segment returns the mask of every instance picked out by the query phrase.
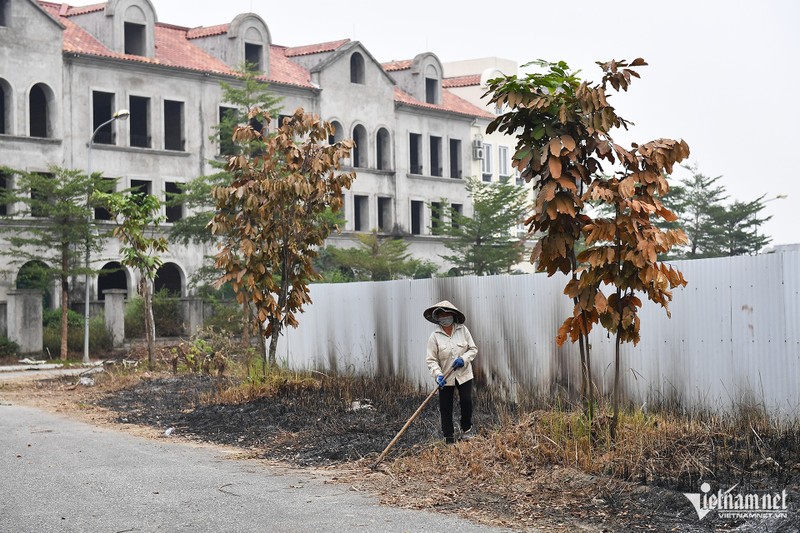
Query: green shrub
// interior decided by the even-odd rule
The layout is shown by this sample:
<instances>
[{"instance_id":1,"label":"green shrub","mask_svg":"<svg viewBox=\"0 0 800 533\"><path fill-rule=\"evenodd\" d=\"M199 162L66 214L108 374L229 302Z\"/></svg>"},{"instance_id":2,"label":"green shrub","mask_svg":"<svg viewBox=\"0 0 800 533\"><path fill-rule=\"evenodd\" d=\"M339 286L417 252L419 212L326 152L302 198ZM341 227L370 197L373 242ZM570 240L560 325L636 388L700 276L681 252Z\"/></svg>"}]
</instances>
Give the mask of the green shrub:
<instances>
[{"instance_id":1,"label":"green shrub","mask_svg":"<svg viewBox=\"0 0 800 533\"><path fill-rule=\"evenodd\" d=\"M45 309L43 312L43 326L46 328L54 328L58 330L60 328L61 320L61 315L62 313L60 308L56 309ZM84 323L84 315L69 308L67 316L68 326L71 327L82 327Z\"/></svg>"},{"instance_id":2,"label":"green shrub","mask_svg":"<svg viewBox=\"0 0 800 533\"><path fill-rule=\"evenodd\" d=\"M103 314L89 319L89 350L93 353L109 351L112 347L111 335L105 324L105 318ZM75 313L80 319L77 325L73 323L72 318L68 318L68 325L67 344L69 352L82 352L85 334L83 317L79 314ZM45 325L43 329L43 347L55 358L60 352L61 337L60 330L60 315L59 320L55 325Z\"/></svg>"},{"instance_id":3,"label":"green shrub","mask_svg":"<svg viewBox=\"0 0 800 533\"><path fill-rule=\"evenodd\" d=\"M0 358L14 357L18 354L19 346L16 342L12 341L4 336L0 336Z\"/></svg>"},{"instance_id":4,"label":"green shrub","mask_svg":"<svg viewBox=\"0 0 800 533\"><path fill-rule=\"evenodd\" d=\"M181 336L184 331L183 308L180 300L167 290L161 290L153 294L153 315L155 324L156 336L163 337L172 337ZM140 296L128 300L125 311L125 333L127 338L140 338L145 337L144 322L144 301Z\"/></svg>"},{"instance_id":5,"label":"green shrub","mask_svg":"<svg viewBox=\"0 0 800 533\"><path fill-rule=\"evenodd\" d=\"M231 335L241 335L243 327L243 316L242 307L236 302L227 302L211 301L211 307L212 315L204 319L204 326L214 329L219 332Z\"/></svg>"}]
</instances>

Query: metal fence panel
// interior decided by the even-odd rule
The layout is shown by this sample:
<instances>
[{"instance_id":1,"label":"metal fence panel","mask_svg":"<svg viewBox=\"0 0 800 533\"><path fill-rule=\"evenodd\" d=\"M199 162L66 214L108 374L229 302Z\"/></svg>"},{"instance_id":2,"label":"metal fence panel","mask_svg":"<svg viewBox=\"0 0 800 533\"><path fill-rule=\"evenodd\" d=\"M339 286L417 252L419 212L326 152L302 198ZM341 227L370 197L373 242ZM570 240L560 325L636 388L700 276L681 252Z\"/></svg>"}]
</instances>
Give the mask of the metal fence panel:
<instances>
[{"instance_id":1,"label":"metal fence panel","mask_svg":"<svg viewBox=\"0 0 800 533\"><path fill-rule=\"evenodd\" d=\"M426 341L434 326L423 319L422 310L440 300L448 299L467 314L467 323L479 348L476 369L479 381L513 396L522 392L548 396L560 389L576 394L580 383L580 353L577 345L556 346L555 337L559 326L571 312L572 303L562 292L568 278L562 275L529 274L513 276L469 277L365 283L312 285L311 292L313 303L300 318L300 328L288 331L281 341L278 354L291 366L406 377L415 383L426 384L431 380L424 362ZM624 398L638 404L674 403L686 408L730 411L731 406L753 403L798 417L800 372L800 251L755 256L673 262L690 284L674 291L670 320L661 307L646 301L641 311L641 343L623 345L620 354ZM593 377L598 390L609 395L613 386L614 338L597 326L590 336Z\"/></svg>"}]
</instances>

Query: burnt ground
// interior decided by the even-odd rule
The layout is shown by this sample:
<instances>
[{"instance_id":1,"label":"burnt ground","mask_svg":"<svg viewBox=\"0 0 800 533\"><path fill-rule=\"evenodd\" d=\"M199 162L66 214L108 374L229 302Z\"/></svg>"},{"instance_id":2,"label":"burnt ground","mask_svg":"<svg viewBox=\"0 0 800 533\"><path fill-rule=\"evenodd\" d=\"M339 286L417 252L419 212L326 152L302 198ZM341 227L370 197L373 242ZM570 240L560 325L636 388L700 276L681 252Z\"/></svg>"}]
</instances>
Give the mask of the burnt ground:
<instances>
[{"instance_id":1,"label":"burnt ground","mask_svg":"<svg viewBox=\"0 0 800 533\"><path fill-rule=\"evenodd\" d=\"M53 395L62 410L70 403L79 405L78 410L96 409L103 412L103 419L131 427L150 427L162 438L181 438L238 448L250 457L328 470L332 481L349 484L353 489L376 492L385 504L457 514L482 523L499 525L522 531L690 531L800 532L800 472L797 468L749 476L738 490L789 488L789 518L760 520L720 519L714 512L700 521L682 492L692 492L686 480L667 472L636 480L635 476L593 475L576 468L519 456L536 449L520 447L519 425L508 420L522 420L522 414L489 399L479 388L476 392L476 424L481 430L478 438L451 446L442 444L435 397L396 445L377 472L370 466L427 395L427 390L414 390L397 383L376 384L361 380L346 382L327 380L279 384L266 395L224 393L233 383L228 379L188 374L182 375L158 374L130 380L121 387L76 388L73 378L40 383L33 392L41 397ZM728 470L716 476L723 490L737 482ZM353 400L370 407L353 409ZM787 449L796 449L796 443L787 443Z\"/></svg>"}]
</instances>

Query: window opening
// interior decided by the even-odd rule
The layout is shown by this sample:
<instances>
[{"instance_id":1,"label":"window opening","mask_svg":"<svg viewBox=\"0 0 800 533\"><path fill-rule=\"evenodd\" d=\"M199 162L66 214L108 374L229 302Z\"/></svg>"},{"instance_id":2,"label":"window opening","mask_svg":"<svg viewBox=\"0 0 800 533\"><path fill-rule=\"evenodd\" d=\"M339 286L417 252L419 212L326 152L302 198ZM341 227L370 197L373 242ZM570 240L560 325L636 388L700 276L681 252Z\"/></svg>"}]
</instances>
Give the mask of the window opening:
<instances>
[{"instance_id":1,"label":"window opening","mask_svg":"<svg viewBox=\"0 0 800 533\"><path fill-rule=\"evenodd\" d=\"M185 140L183 136L184 128L184 106L183 102L164 100L164 147L166 150L185 151Z\"/></svg>"},{"instance_id":2,"label":"window opening","mask_svg":"<svg viewBox=\"0 0 800 533\"><path fill-rule=\"evenodd\" d=\"M124 22L124 53L129 55L146 56L146 27L141 24L130 22Z\"/></svg>"},{"instance_id":3,"label":"window opening","mask_svg":"<svg viewBox=\"0 0 800 533\"><path fill-rule=\"evenodd\" d=\"M410 133L409 138L410 166L410 173L422 175L421 151L422 153L422 137L420 134Z\"/></svg>"},{"instance_id":4,"label":"window opening","mask_svg":"<svg viewBox=\"0 0 800 533\"><path fill-rule=\"evenodd\" d=\"M456 179L461 179L463 176L463 172L461 164L461 141L457 139L450 139L449 144L450 170L450 177Z\"/></svg>"},{"instance_id":5,"label":"window opening","mask_svg":"<svg viewBox=\"0 0 800 533\"><path fill-rule=\"evenodd\" d=\"M430 172L431 175L440 177L443 175L442 160L442 137L432 136L430 138L430 163L431 167Z\"/></svg>"},{"instance_id":6,"label":"window opening","mask_svg":"<svg viewBox=\"0 0 800 533\"><path fill-rule=\"evenodd\" d=\"M151 144L150 125L149 121L150 111L150 99L144 97L130 96L130 114L129 118L130 130L130 146L135 147L150 148Z\"/></svg>"},{"instance_id":7,"label":"window opening","mask_svg":"<svg viewBox=\"0 0 800 533\"><path fill-rule=\"evenodd\" d=\"M420 235L421 233L423 216L423 211L424 203L421 201L411 200L411 233L414 235Z\"/></svg>"}]
</instances>

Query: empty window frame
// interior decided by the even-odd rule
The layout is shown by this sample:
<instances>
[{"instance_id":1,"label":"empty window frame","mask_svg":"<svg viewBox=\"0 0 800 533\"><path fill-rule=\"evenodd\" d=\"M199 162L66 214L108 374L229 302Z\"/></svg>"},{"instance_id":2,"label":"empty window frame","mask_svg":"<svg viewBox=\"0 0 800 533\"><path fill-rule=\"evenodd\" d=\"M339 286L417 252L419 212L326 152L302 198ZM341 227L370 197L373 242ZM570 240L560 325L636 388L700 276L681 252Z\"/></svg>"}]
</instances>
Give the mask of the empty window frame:
<instances>
[{"instance_id":1,"label":"empty window frame","mask_svg":"<svg viewBox=\"0 0 800 533\"><path fill-rule=\"evenodd\" d=\"M354 203L353 207L354 211L354 231L369 231L369 196L354 195Z\"/></svg>"},{"instance_id":2,"label":"empty window frame","mask_svg":"<svg viewBox=\"0 0 800 533\"><path fill-rule=\"evenodd\" d=\"M482 177L483 181L487 182L491 181L493 171L492 160L492 145L484 142L484 156L481 162L481 169Z\"/></svg>"},{"instance_id":3,"label":"empty window frame","mask_svg":"<svg viewBox=\"0 0 800 533\"><path fill-rule=\"evenodd\" d=\"M509 147L500 145L498 148L498 170L499 176L504 177L510 177L509 167L510 169L510 164Z\"/></svg>"},{"instance_id":4,"label":"empty window frame","mask_svg":"<svg viewBox=\"0 0 800 533\"><path fill-rule=\"evenodd\" d=\"M152 194L152 185L150 181L146 180L131 180L130 194L141 202L143 201L145 196Z\"/></svg>"},{"instance_id":5,"label":"empty window frame","mask_svg":"<svg viewBox=\"0 0 800 533\"><path fill-rule=\"evenodd\" d=\"M10 17L9 15L10 7L10 0L0 0L0 26L8 26Z\"/></svg>"},{"instance_id":6,"label":"empty window frame","mask_svg":"<svg viewBox=\"0 0 800 533\"><path fill-rule=\"evenodd\" d=\"M387 170L391 169L391 157L390 153L391 147L391 142L389 133L386 128L379 128L376 138L376 166L378 170Z\"/></svg>"},{"instance_id":7,"label":"empty window frame","mask_svg":"<svg viewBox=\"0 0 800 533\"><path fill-rule=\"evenodd\" d=\"M173 182L164 182L165 192L165 200L166 222L171 223L177 222L183 218L183 192L180 184Z\"/></svg>"},{"instance_id":8,"label":"empty window frame","mask_svg":"<svg viewBox=\"0 0 800 533\"><path fill-rule=\"evenodd\" d=\"M379 197L378 200L377 212L378 220L378 230L381 232L387 233L391 231L393 227L392 210L392 198L384 197Z\"/></svg>"},{"instance_id":9,"label":"empty window frame","mask_svg":"<svg viewBox=\"0 0 800 533\"><path fill-rule=\"evenodd\" d=\"M431 232L433 235L437 235L441 234L442 230L443 204L438 202L431 202Z\"/></svg>"},{"instance_id":10,"label":"empty window frame","mask_svg":"<svg viewBox=\"0 0 800 533\"><path fill-rule=\"evenodd\" d=\"M411 200L411 234L416 235L420 235L422 232L423 219L424 215L423 208L424 210L424 203L421 201Z\"/></svg>"},{"instance_id":11,"label":"empty window frame","mask_svg":"<svg viewBox=\"0 0 800 533\"><path fill-rule=\"evenodd\" d=\"M458 230L460 226L458 222L458 216L462 215L463 209L463 205L455 203L451 205L451 227Z\"/></svg>"},{"instance_id":12,"label":"empty window frame","mask_svg":"<svg viewBox=\"0 0 800 533\"><path fill-rule=\"evenodd\" d=\"M32 87L29 97L29 117L30 137L47 138L51 137L50 118L50 113L47 89L43 84L37 84Z\"/></svg>"},{"instance_id":13,"label":"empty window frame","mask_svg":"<svg viewBox=\"0 0 800 533\"><path fill-rule=\"evenodd\" d=\"M245 43L244 48L245 48L244 53L246 65L253 70L260 72L264 70L263 65L263 52L264 48L261 44L249 43Z\"/></svg>"},{"instance_id":14,"label":"empty window frame","mask_svg":"<svg viewBox=\"0 0 800 533\"><path fill-rule=\"evenodd\" d=\"M463 175L461 152L461 141L457 139L449 139L449 161L450 177L456 179L461 179Z\"/></svg>"},{"instance_id":15,"label":"empty window frame","mask_svg":"<svg viewBox=\"0 0 800 533\"><path fill-rule=\"evenodd\" d=\"M409 170L411 174L422 174L422 134L410 133L409 138L410 169Z\"/></svg>"},{"instance_id":16,"label":"empty window frame","mask_svg":"<svg viewBox=\"0 0 800 533\"><path fill-rule=\"evenodd\" d=\"M105 207L99 206L94 208L94 220L112 220L112 215ZM104 177L101 183L102 192L108 193L113 192L115 188L116 180L112 178L106 178Z\"/></svg>"},{"instance_id":17,"label":"empty window frame","mask_svg":"<svg viewBox=\"0 0 800 533\"><path fill-rule=\"evenodd\" d=\"M10 133L10 118L9 113L11 109L11 91L5 80L0 79L0 134L5 134Z\"/></svg>"},{"instance_id":18,"label":"empty window frame","mask_svg":"<svg viewBox=\"0 0 800 533\"><path fill-rule=\"evenodd\" d=\"M47 204L51 204L51 198L48 197L46 188L40 189L33 187L30 190L30 196L31 200L30 205L30 216L38 218L47 217L50 211L50 210ZM37 173L43 178L47 180L51 180L55 177L50 173Z\"/></svg>"},{"instance_id":19,"label":"empty window frame","mask_svg":"<svg viewBox=\"0 0 800 533\"><path fill-rule=\"evenodd\" d=\"M176 101L164 100L164 147L166 150L185 151L184 124L184 103Z\"/></svg>"},{"instance_id":20,"label":"empty window frame","mask_svg":"<svg viewBox=\"0 0 800 533\"><path fill-rule=\"evenodd\" d=\"M351 83L364 84L365 82L365 64L363 56L359 52L355 52L351 55L350 62L350 79Z\"/></svg>"},{"instance_id":21,"label":"empty window frame","mask_svg":"<svg viewBox=\"0 0 800 533\"><path fill-rule=\"evenodd\" d=\"M130 146L134 147L151 148L150 117L150 99L145 97L130 96L129 102L130 114L129 118L130 132Z\"/></svg>"},{"instance_id":22,"label":"empty window frame","mask_svg":"<svg viewBox=\"0 0 800 533\"><path fill-rule=\"evenodd\" d=\"M430 154L430 175L440 177L443 175L442 158L442 138L437 136L430 136L429 140Z\"/></svg>"},{"instance_id":23,"label":"empty window frame","mask_svg":"<svg viewBox=\"0 0 800 533\"><path fill-rule=\"evenodd\" d=\"M229 156L235 154L235 146L232 140L234 125L238 119L238 112L236 108L224 106L219 106L219 127L218 132L219 154L223 156Z\"/></svg>"},{"instance_id":24,"label":"empty window frame","mask_svg":"<svg viewBox=\"0 0 800 533\"><path fill-rule=\"evenodd\" d=\"M438 95L439 79L429 78L425 77L425 99L426 103L433 104L439 104Z\"/></svg>"},{"instance_id":25,"label":"empty window frame","mask_svg":"<svg viewBox=\"0 0 800 533\"><path fill-rule=\"evenodd\" d=\"M100 91L93 91L92 96L92 123L93 131L95 131L94 140L94 144L115 144L115 140L113 126L113 122L106 123L112 118L114 111L114 94ZM98 130L101 125L103 126Z\"/></svg>"},{"instance_id":26,"label":"empty window frame","mask_svg":"<svg viewBox=\"0 0 800 533\"><path fill-rule=\"evenodd\" d=\"M129 55L146 56L146 25L130 22L124 22L124 53Z\"/></svg>"},{"instance_id":27,"label":"empty window frame","mask_svg":"<svg viewBox=\"0 0 800 533\"><path fill-rule=\"evenodd\" d=\"M362 125L356 125L353 131L353 140L355 145L352 151L352 167L367 168L367 154L368 150L367 135L366 128Z\"/></svg>"},{"instance_id":28,"label":"empty window frame","mask_svg":"<svg viewBox=\"0 0 800 533\"><path fill-rule=\"evenodd\" d=\"M6 216L11 214L11 206L6 202L5 195L10 193L10 191L12 184L12 176L7 173L0 172L0 216Z\"/></svg>"}]
</instances>

